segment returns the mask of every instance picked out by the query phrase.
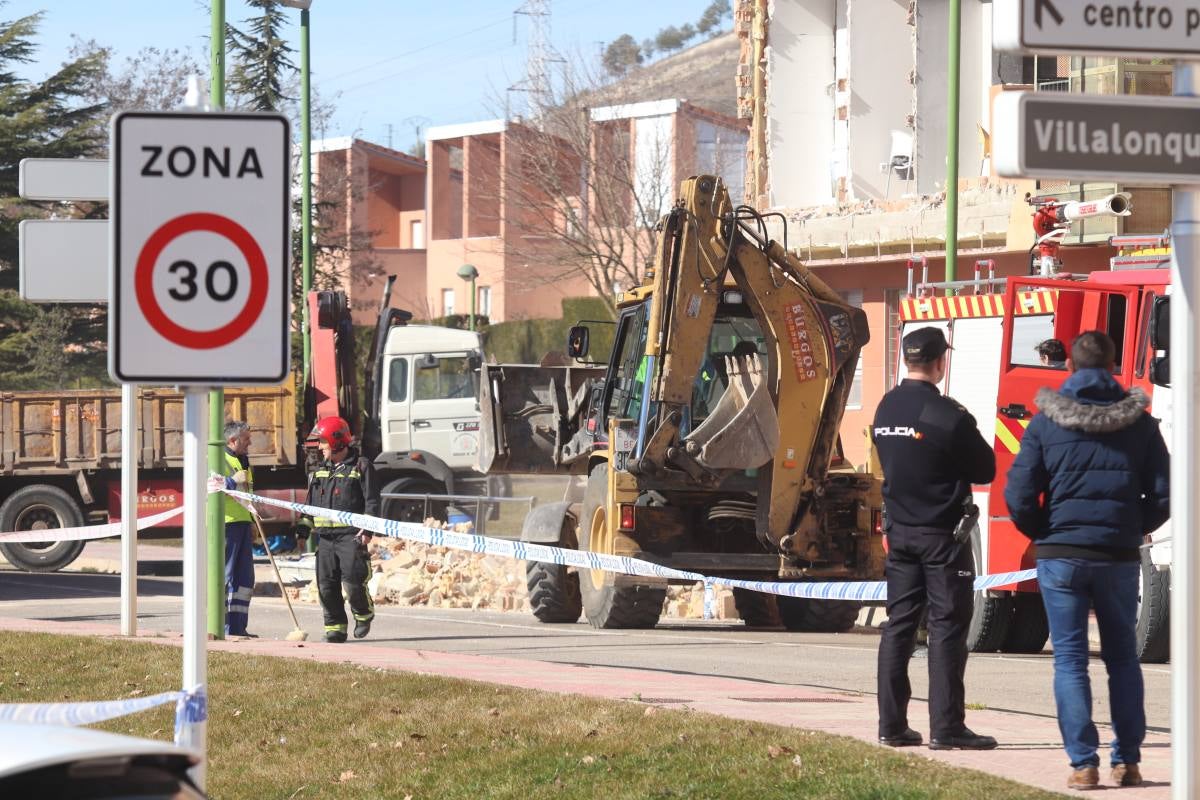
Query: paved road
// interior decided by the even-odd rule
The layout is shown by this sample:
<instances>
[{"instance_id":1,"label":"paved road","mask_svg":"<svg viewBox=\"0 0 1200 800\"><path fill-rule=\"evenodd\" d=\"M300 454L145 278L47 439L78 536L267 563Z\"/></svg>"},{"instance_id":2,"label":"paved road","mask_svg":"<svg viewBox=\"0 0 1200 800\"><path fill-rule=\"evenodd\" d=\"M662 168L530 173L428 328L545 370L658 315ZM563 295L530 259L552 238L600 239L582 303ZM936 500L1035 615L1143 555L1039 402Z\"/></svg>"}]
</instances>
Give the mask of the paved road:
<instances>
[{"instance_id":1,"label":"paved road","mask_svg":"<svg viewBox=\"0 0 1200 800\"><path fill-rule=\"evenodd\" d=\"M372 646L494 656L587 666L628 667L682 675L731 677L784 686L874 694L876 635L870 632L836 635L749 631L737 623L667 621L652 631L596 631L584 624L546 626L521 614L380 607L372 635L362 643ZM6 565L0 569L0 617L116 623L120 617L118 576L82 573L31 574L12 571ZM1049 654L1038 656L972 655L967 670L967 702L1053 720L1052 666ZM182 590L179 578L139 578L139 628L143 631L181 631ZM1147 716L1152 729L1167 732L1169 725L1170 665L1147 665L1144 669L1147 687ZM251 607L251 630L265 638L282 638L293 627L282 599L255 597ZM1093 675L1097 722L1108 722L1104 666L1094 658ZM309 603L295 606L302 625L314 639L322 633L320 609ZM913 670L914 693L924 698L927 681L920 667Z\"/></svg>"}]
</instances>

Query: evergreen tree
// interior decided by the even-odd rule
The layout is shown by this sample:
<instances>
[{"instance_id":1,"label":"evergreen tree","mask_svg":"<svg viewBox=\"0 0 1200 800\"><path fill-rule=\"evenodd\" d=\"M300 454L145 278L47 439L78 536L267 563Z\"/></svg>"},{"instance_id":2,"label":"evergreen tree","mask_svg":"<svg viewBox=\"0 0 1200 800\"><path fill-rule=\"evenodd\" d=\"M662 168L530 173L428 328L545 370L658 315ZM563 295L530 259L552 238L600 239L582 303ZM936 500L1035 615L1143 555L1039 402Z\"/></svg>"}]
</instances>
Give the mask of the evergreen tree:
<instances>
[{"instance_id":1,"label":"evergreen tree","mask_svg":"<svg viewBox=\"0 0 1200 800\"><path fill-rule=\"evenodd\" d=\"M623 76L632 68L642 63L643 59L641 49L635 39L630 34L624 34L612 42L605 48L602 58L603 66L609 74L615 77Z\"/></svg>"},{"instance_id":2,"label":"evergreen tree","mask_svg":"<svg viewBox=\"0 0 1200 800\"><path fill-rule=\"evenodd\" d=\"M283 88L288 82L289 77L298 71L290 56L295 52L281 35L288 18L275 0L247 0L247 4L261 13L244 21L245 31L227 24L226 31L227 47L230 63L226 87L234 102L226 105L260 111L280 111L285 102L294 99L285 95Z\"/></svg>"}]
</instances>

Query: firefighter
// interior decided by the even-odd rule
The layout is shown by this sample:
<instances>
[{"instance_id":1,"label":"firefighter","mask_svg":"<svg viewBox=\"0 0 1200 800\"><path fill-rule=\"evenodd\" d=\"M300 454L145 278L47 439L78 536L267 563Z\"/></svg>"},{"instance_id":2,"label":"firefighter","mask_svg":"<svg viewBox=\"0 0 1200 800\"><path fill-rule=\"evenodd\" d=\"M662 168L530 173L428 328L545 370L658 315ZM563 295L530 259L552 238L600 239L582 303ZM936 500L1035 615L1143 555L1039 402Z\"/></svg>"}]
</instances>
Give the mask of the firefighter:
<instances>
[{"instance_id":1,"label":"firefighter","mask_svg":"<svg viewBox=\"0 0 1200 800\"><path fill-rule=\"evenodd\" d=\"M354 637L360 639L368 635L374 615L373 601L366 586L371 576L367 548L371 534L329 518L318 517L310 520L302 518L298 535L305 539L311 527L318 534L317 557L317 576L319 596L324 615L326 642L341 643L346 641L348 624L342 588L344 584L355 623ZM310 505L333 510L378 516L380 507L379 492L373 465L351 445L351 431L346 421L337 417L327 417L318 422L309 438L316 439L325 462L311 475L306 503Z\"/></svg>"},{"instance_id":2,"label":"firefighter","mask_svg":"<svg viewBox=\"0 0 1200 800\"><path fill-rule=\"evenodd\" d=\"M224 502L225 540L225 576L227 601L225 632L227 636L252 637L247 631L248 613L254 585L252 517L250 511L240 503L228 497ZM253 493L253 471L250 465L248 451L251 440L248 424L242 421L231 421L224 426L223 433L226 445L219 473L224 479L224 488Z\"/></svg>"},{"instance_id":3,"label":"firefighter","mask_svg":"<svg viewBox=\"0 0 1200 800\"><path fill-rule=\"evenodd\" d=\"M927 609L928 636L930 749L992 749L998 744L994 738L975 734L965 726L964 677L967 654L966 639L972 612L974 568L970 538L971 485L989 483L995 475L995 456L967 410L937 389L946 372L948 344L940 328L926 327L907 334L902 343L907 378L882 398L875 415L871 437L884 473L883 491L888 552L886 567L888 616L878 655L879 742L895 747L921 745L922 735L908 726L907 709L911 693L908 671L920 619Z\"/></svg>"}]
</instances>

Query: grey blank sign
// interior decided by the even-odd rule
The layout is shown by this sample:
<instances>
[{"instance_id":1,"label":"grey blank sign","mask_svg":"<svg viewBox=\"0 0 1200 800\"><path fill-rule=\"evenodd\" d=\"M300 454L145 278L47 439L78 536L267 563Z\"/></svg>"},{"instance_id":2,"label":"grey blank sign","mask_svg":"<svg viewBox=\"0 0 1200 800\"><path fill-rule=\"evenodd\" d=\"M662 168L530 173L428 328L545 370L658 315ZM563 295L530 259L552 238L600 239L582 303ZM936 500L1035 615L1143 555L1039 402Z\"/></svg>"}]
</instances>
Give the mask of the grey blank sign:
<instances>
[{"instance_id":1,"label":"grey blank sign","mask_svg":"<svg viewBox=\"0 0 1200 800\"><path fill-rule=\"evenodd\" d=\"M19 272L19 290L21 298L30 302L107 303L109 294L109 252L107 220L25 220L20 223Z\"/></svg>"}]
</instances>

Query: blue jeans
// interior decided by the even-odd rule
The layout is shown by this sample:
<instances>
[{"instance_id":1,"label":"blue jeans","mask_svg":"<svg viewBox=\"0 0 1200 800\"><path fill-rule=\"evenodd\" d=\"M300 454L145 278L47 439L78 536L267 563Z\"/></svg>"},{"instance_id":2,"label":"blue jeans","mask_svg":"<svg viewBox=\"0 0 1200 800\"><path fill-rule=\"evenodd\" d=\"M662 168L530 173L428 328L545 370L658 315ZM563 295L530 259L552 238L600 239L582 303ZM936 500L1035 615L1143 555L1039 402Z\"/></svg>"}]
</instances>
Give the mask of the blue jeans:
<instances>
[{"instance_id":1,"label":"blue jeans","mask_svg":"<svg viewBox=\"0 0 1200 800\"><path fill-rule=\"evenodd\" d=\"M1140 564L1136 562L1114 562L1069 558L1037 560L1038 580L1049 624L1055 666L1054 687L1060 731L1072 767L1099 766L1098 733L1092 718L1092 697L1088 669L1088 613L1094 607L1101 643L1101 657L1107 669L1110 709L1115 737L1111 744L1111 764L1140 762L1140 747L1145 735L1144 691L1143 679L1136 649L1136 621Z\"/></svg>"}]
</instances>

